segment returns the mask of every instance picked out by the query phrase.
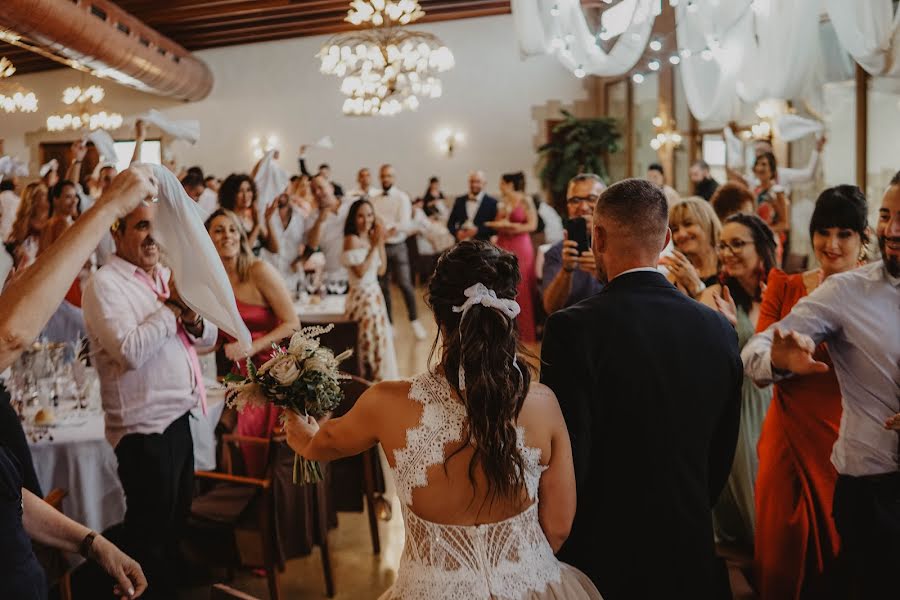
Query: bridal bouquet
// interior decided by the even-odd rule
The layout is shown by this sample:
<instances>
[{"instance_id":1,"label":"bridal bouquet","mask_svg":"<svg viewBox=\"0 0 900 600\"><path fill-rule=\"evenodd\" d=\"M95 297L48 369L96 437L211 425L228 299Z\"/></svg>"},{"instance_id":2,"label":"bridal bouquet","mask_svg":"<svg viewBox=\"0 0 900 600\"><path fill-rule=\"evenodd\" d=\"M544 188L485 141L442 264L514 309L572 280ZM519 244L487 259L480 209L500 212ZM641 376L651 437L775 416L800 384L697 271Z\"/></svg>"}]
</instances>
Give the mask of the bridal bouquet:
<instances>
[{"instance_id":1,"label":"bridal bouquet","mask_svg":"<svg viewBox=\"0 0 900 600\"><path fill-rule=\"evenodd\" d=\"M227 405L241 411L248 406L265 406L268 402L284 409L292 410L303 416L310 415L318 419L337 408L343 399L343 392L338 381L342 378L338 370L339 364L353 354L350 349L336 356L331 349L320 345L318 338L332 329L333 325L323 327L306 327L294 333L287 348L273 344L274 355L258 368L247 358L247 377L231 373L225 379ZM321 467L318 462L304 459L295 455L293 477L296 484L299 470L301 484L314 483L322 479Z\"/></svg>"}]
</instances>

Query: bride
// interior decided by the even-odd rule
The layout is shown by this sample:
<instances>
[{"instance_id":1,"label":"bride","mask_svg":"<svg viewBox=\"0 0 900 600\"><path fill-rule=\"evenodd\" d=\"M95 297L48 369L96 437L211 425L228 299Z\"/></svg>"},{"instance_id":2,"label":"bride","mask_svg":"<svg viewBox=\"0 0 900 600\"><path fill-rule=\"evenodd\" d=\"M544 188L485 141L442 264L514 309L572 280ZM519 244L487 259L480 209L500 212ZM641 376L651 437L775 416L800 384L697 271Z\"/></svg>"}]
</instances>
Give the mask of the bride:
<instances>
[{"instance_id":1,"label":"bride","mask_svg":"<svg viewBox=\"0 0 900 600\"><path fill-rule=\"evenodd\" d=\"M483 241L463 241L442 255L429 285L427 300L439 327L443 344L439 366L408 381L380 382L367 391L345 416L320 423L292 412L286 423L287 442L297 453L311 460L331 460L357 454L378 443L383 446L396 482L406 528L406 542L395 584L381 598L386 599L600 599L599 593L585 574L556 560L554 554L567 538L575 512L575 480L568 432L553 391L530 380L529 366L518 356L519 344L515 321L520 308L514 299L520 277L515 256Z\"/></svg>"}]
</instances>

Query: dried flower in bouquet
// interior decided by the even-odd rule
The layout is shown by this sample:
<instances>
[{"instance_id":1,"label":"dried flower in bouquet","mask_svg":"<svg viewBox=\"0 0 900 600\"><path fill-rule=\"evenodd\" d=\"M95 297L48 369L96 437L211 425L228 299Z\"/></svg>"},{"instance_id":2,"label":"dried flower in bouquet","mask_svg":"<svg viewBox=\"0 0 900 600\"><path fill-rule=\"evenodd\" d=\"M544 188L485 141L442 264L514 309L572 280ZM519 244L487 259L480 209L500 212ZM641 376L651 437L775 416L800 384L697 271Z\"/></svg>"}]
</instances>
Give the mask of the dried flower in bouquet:
<instances>
[{"instance_id":1,"label":"dried flower in bouquet","mask_svg":"<svg viewBox=\"0 0 900 600\"><path fill-rule=\"evenodd\" d=\"M323 327L317 326L302 328L294 333L287 348L272 344L274 353L270 359L257 368L248 358L247 365L247 377L231 374L226 377L226 397L228 406L241 411L248 406L265 406L268 402L283 409L292 410L303 416L310 415L318 419L331 412L343 402L343 392L338 381L343 378L339 371L339 365L353 354L348 350L336 356L332 350L321 345L318 338L332 329L333 323ZM294 468L294 483L299 479L302 484L318 482L322 479L321 467L318 462L304 459L295 455Z\"/></svg>"}]
</instances>

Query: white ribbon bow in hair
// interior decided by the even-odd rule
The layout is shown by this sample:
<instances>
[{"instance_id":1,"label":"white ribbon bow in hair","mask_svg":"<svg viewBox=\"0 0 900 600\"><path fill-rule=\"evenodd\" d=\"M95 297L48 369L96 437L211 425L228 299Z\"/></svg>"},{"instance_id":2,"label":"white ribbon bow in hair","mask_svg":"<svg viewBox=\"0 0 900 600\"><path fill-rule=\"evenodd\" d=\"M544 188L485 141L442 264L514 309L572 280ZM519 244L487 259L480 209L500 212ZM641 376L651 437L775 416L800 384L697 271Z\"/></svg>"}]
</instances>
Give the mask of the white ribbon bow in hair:
<instances>
[{"instance_id":1,"label":"white ribbon bow in hair","mask_svg":"<svg viewBox=\"0 0 900 600\"><path fill-rule=\"evenodd\" d=\"M478 304L499 310L511 319L517 317L521 310L519 305L515 300L498 298L494 290L489 289L481 283L477 283L465 290L464 295L468 298L463 305L452 307L453 312L462 312L461 322L467 312L471 307Z\"/></svg>"},{"instance_id":2,"label":"white ribbon bow in hair","mask_svg":"<svg viewBox=\"0 0 900 600\"><path fill-rule=\"evenodd\" d=\"M464 294L467 298L463 305L452 307L453 312L457 313L461 312L460 329L469 309L475 305L480 305L498 310L511 320L516 318L521 312L520 305L514 300L510 299L498 298L494 290L488 288L481 283L477 283L465 290ZM466 391L462 351L460 353L458 378L460 391ZM521 372L516 362L517 357L513 356L512 364L521 377Z\"/></svg>"}]
</instances>

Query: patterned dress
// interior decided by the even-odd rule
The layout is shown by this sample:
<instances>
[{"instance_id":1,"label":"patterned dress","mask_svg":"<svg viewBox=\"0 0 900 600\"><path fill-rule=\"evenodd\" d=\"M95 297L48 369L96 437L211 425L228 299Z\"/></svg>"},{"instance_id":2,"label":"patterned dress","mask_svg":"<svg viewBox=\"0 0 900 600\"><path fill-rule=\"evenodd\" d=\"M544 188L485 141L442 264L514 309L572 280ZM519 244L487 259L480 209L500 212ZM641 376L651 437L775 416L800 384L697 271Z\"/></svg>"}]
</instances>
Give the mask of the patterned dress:
<instances>
[{"instance_id":1,"label":"patterned dress","mask_svg":"<svg viewBox=\"0 0 900 600\"><path fill-rule=\"evenodd\" d=\"M367 270L361 277L357 276L350 267L363 265L370 247L365 239L366 246L345 251L342 257L343 266L348 267L349 289L346 304L346 317L359 323L358 351L361 356L369 376L374 382L398 378L397 361L394 346L392 328L388 319L385 301L378 282L378 271L381 265L380 255L376 253Z\"/></svg>"}]
</instances>

